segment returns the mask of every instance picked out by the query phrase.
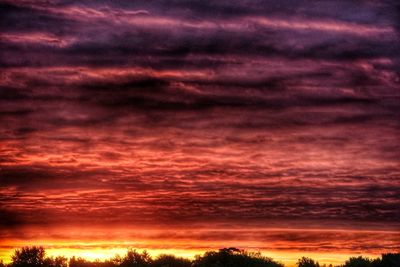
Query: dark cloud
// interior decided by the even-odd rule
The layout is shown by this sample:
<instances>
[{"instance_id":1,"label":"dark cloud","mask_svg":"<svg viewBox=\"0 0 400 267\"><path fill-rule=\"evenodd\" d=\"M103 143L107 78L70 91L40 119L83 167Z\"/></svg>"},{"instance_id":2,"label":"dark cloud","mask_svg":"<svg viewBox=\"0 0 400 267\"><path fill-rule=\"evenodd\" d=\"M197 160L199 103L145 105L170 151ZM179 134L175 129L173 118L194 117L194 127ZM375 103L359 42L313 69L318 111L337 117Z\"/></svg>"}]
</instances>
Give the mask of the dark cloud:
<instances>
[{"instance_id":1,"label":"dark cloud","mask_svg":"<svg viewBox=\"0 0 400 267\"><path fill-rule=\"evenodd\" d=\"M35 9L28 6L21 6L7 1L3 1L0 4L0 10L2 17L0 21L0 28L2 33L11 33L42 32L50 32L55 34L62 35L67 32L70 32L73 28L79 25L73 21L66 18L61 18L53 14Z\"/></svg>"}]
</instances>

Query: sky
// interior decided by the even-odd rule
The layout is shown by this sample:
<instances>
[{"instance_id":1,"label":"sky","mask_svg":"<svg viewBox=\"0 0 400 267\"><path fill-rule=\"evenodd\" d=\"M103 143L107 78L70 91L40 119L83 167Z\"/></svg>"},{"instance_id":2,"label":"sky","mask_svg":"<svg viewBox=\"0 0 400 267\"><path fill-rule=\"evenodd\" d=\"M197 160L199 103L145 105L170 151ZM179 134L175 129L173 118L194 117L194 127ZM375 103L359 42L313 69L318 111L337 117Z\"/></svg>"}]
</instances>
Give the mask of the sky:
<instances>
[{"instance_id":1,"label":"sky","mask_svg":"<svg viewBox=\"0 0 400 267\"><path fill-rule=\"evenodd\" d=\"M337 263L352 255L376 256L384 252L400 251L400 6L398 1L336 1L192 0L83 1L65 0L0 0L0 258L8 262L14 249L24 245L43 245L50 254L77 255L91 259L123 254L128 247L146 249L151 253L171 253L191 257L207 250L233 246L252 251L259 251L291 266L301 256L310 256L324 263Z\"/></svg>"}]
</instances>

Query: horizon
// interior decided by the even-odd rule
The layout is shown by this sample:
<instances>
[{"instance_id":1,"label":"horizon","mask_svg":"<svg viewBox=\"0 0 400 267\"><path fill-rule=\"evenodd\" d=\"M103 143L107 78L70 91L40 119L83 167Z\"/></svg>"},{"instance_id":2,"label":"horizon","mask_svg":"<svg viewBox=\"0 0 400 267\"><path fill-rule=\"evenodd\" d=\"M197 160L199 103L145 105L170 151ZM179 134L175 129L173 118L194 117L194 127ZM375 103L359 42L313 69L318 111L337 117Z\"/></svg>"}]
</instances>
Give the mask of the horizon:
<instances>
[{"instance_id":1,"label":"horizon","mask_svg":"<svg viewBox=\"0 0 400 267\"><path fill-rule=\"evenodd\" d=\"M297 260L304 256L315 260L322 264L340 265L350 258L361 256L369 258L377 258L386 253L397 253L398 249L386 249L379 252L369 252L363 249L356 250L346 248L333 251L329 249L315 249L316 244L312 243L317 239L312 234L327 236L335 235L337 239L330 240L330 246L343 246L355 236L357 241L365 242L359 247L376 244L376 240L381 240L381 244L398 244L399 237L397 229L393 228L388 230L331 228L327 229L307 228L300 229L259 227L229 229L217 228L198 228L194 230L171 229L159 228L136 228L129 230L125 227L113 227L111 232L115 235L105 238L103 234L109 235L109 230L93 227L81 227L73 229L56 227L56 231L60 231L77 236L75 232L85 232L86 239L71 239L54 232L48 227L44 229L25 229L21 232L31 234L36 237L32 239L28 236L12 240L2 240L1 245L7 248L1 250L0 259L7 263L11 263L11 256L15 250L27 246L41 246L45 248L48 256L65 256L69 258L76 256L91 261L98 259L102 261L109 259L117 255L123 256L128 249L135 249L139 251L147 251L153 257L164 254L171 254L175 256L193 259L197 255L201 255L207 251L220 249L224 247L234 247L251 252L259 252L266 256L284 264L288 267L294 267ZM194 240L187 239L179 240L175 235L192 236L194 232L201 235L218 232L222 235L229 235L236 234L240 237L241 233L252 233L259 232L258 236L269 235L287 235L287 239L295 239L299 232L303 235L309 233L312 237L307 246L303 243L297 247L289 248L281 248L282 240L276 244L263 241L257 241L253 236L250 242L245 240L240 242L236 241L214 241L212 246L204 246L205 242L198 239ZM52 236L57 235L57 239L42 240L35 235L42 235L46 232L45 236ZM143 238L146 232L149 239ZM160 239L160 235L164 235L164 239ZM338 236L344 240L337 240ZM302 235L300 240L305 239Z\"/></svg>"},{"instance_id":2,"label":"horizon","mask_svg":"<svg viewBox=\"0 0 400 267\"><path fill-rule=\"evenodd\" d=\"M400 252L390 252L381 254L374 257L366 257L360 254L356 254L342 255L343 257L341 261L336 260L334 261L329 261L325 258L320 258L320 260L316 260L309 255L305 256L304 255L298 256L295 260L294 258L287 261L287 258L280 259L266 254L259 251L253 251L240 249L233 247L228 248L221 248L199 252L191 256L180 255L179 253L174 253L170 251L166 251L154 254L150 253L146 250L138 250L134 248L125 248L123 253L115 253L112 255L109 253L99 252L99 257L95 257L94 254L88 254L74 255L72 252L68 257L64 254L55 253L51 253L51 249L45 249L44 257L47 258L56 259L60 257L65 259L65 262L71 262L71 260L83 260L91 263L112 261L115 259L120 259L126 257L127 254L132 251L136 252L140 254L145 254L149 255L152 261L156 260L161 257L167 255L173 256L175 258L188 259L193 263L202 257L206 257L207 253L214 252L220 252L224 250L230 251L234 250L234 253L244 253L248 255L255 255L251 253L258 253L262 257L266 257L277 263L281 264L285 267L297 267L300 259L305 258L315 260L315 263L320 265L314 267L325 266L341 267L347 262L352 259L361 257L368 260L382 259L384 255L395 254L399 259ZM24 249L45 248L42 246L32 245L34 246L25 246L14 249L13 256L14 256L16 252ZM5 261L0 258L0 263L7 264L12 264L11 256L10 254L10 259ZM306 265L303 267L312 267L307 265Z\"/></svg>"},{"instance_id":3,"label":"horizon","mask_svg":"<svg viewBox=\"0 0 400 267\"><path fill-rule=\"evenodd\" d=\"M153 0L118 1L110 0L0 0L0 259L7 260L14 250L25 245L42 245L50 253L83 255L88 258L106 257L130 247L156 254L170 251L177 255L188 256L225 247L233 247L262 253L292 265L301 256L308 256L322 263L342 262L352 256L376 257L384 253L400 251L400 2L393 0L315 0L236 0Z\"/></svg>"}]
</instances>

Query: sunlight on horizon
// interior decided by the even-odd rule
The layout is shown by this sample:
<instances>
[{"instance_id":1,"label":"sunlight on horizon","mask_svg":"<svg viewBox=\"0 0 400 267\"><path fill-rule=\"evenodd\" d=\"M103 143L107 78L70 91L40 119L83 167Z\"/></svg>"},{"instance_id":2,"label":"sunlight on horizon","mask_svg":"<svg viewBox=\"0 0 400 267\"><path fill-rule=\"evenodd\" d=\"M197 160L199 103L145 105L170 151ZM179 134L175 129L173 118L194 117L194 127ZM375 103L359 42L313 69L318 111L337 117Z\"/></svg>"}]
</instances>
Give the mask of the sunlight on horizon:
<instances>
[{"instance_id":1,"label":"sunlight on horizon","mask_svg":"<svg viewBox=\"0 0 400 267\"><path fill-rule=\"evenodd\" d=\"M73 257L79 258L80 257L90 261L94 261L98 260L102 261L114 258L116 256L124 256L129 249L135 249L134 247L94 247L89 243L90 249L80 248L68 248L69 244L61 243L56 244L62 247L56 248L51 248L55 244L43 245L46 251L46 255L54 257L63 256L69 259ZM325 264L327 265L332 264L334 265L343 264L348 258L362 255L355 253L344 253L340 252L336 253L323 252L325 253L295 251L291 252L279 251L270 251L241 248L250 252L260 252L264 256L269 257L284 264L288 267L295 267L297 260L304 256L309 257L317 261L322 265ZM219 248L213 248L201 250L167 249L150 249L136 249L139 252L146 251L154 258L162 254L171 254L175 256L191 259L194 259L196 255L202 255L207 251L215 251ZM19 249L21 247L14 247L16 248L0 251L0 259L7 263L11 263L11 256L15 249ZM373 258L381 256L378 254L364 254L361 256ZM32 246L35 244L25 244L28 246ZM80 244L84 247L84 242Z\"/></svg>"}]
</instances>

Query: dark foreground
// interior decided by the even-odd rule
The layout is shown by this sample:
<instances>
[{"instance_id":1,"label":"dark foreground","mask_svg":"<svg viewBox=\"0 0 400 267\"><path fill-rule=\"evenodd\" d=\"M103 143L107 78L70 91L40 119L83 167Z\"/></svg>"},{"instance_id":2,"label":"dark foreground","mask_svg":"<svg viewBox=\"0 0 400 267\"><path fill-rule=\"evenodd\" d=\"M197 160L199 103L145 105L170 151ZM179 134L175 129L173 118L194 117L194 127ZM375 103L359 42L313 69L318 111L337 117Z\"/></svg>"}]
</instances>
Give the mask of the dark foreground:
<instances>
[{"instance_id":1,"label":"dark foreground","mask_svg":"<svg viewBox=\"0 0 400 267\"><path fill-rule=\"evenodd\" d=\"M116 256L108 260L102 261L97 260L93 262L80 258L73 257L69 259L62 256L55 257L47 257L44 248L35 246L31 247L24 247L15 251L11 263L7 264L0 262L0 267L99 267L284 267L284 264L275 261L258 253L249 252L233 248L225 248L218 251L209 251L200 256L198 256L193 260L177 257L173 255L163 255L153 258L145 251L141 253L131 249L123 256ZM341 267L400 267L400 253L387 253L376 259L371 259L363 257L356 257L350 258L342 265L338 265ZM297 261L297 267L333 267L331 266L322 265L310 258L303 257Z\"/></svg>"}]
</instances>

